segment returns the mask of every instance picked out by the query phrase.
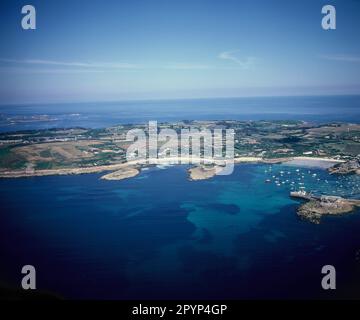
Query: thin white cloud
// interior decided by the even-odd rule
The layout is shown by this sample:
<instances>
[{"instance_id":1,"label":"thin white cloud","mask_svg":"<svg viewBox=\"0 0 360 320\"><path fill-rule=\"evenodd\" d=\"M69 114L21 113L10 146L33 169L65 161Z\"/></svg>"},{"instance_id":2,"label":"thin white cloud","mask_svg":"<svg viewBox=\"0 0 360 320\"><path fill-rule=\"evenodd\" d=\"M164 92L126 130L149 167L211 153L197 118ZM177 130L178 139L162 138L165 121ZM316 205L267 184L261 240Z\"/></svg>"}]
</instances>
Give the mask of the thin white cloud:
<instances>
[{"instance_id":1,"label":"thin white cloud","mask_svg":"<svg viewBox=\"0 0 360 320\"><path fill-rule=\"evenodd\" d=\"M98 69L74 68L35 68L13 67L0 67L0 73L22 74L71 74L92 73L104 73L107 71L105 70ZM120 69L115 71L120 72Z\"/></svg>"},{"instance_id":2,"label":"thin white cloud","mask_svg":"<svg viewBox=\"0 0 360 320\"><path fill-rule=\"evenodd\" d=\"M69 61L65 61L41 59L15 59L1 58L0 56L0 72L29 73L47 74L76 73L98 73L113 72L132 71L148 69L179 70L198 70L231 69L236 68L232 66L227 67L197 63L177 62L155 65L145 65L120 62L91 62ZM238 68L247 69L251 67L255 62L255 58L251 57L247 57L242 60L234 55L235 51L228 51L220 54L219 58L235 62Z\"/></svg>"},{"instance_id":3,"label":"thin white cloud","mask_svg":"<svg viewBox=\"0 0 360 320\"><path fill-rule=\"evenodd\" d=\"M202 70L210 69L214 68L208 65L197 64L179 63L173 63L175 64L166 65L162 68L168 69L181 70Z\"/></svg>"},{"instance_id":4,"label":"thin white cloud","mask_svg":"<svg viewBox=\"0 0 360 320\"><path fill-rule=\"evenodd\" d=\"M331 54L329 55L321 55L320 57L323 59L335 61L352 62L360 62L360 55L339 54Z\"/></svg>"},{"instance_id":5,"label":"thin white cloud","mask_svg":"<svg viewBox=\"0 0 360 320\"><path fill-rule=\"evenodd\" d=\"M32 59L19 60L15 59L6 59L0 58L0 62L9 63L22 64L37 65L58 66L67 67L90 68L94 68L117 69L135 69L140 67L134 64L124 63L107 63L79 62L70 62L50 60Z\"/></svg>"},{"instance_id":6,"label":"thin white cloud","mask_svg":"<svg viewBox=\"0 0 360 320\"><path fill-rule=\"evenodd\" d=\"M229 60L236 63L238 65L243 69L248 69L254 65L256 61L256 58L251 56L249 57L241 58L237 56L237 53L241 51L239 50L234 50L232 51L225 51L219 54L219 56L218 56L220 59Z\"/></svg>"},{"instance_id":7,"label":"thin white cloud","mask_svg":"<svg viewBox=\"0 0 360 320\"><path fill-rule=\"evenodd\" d=\"M50 67L54 66L59 67L63 67L63 69L53 68L55 74L58 70L62 73L71 72L72 70L76 73L81 72L82 69L85 72L98 72L113 71L125 69L125 70L148 69L158 69L181 70L201 70L210 69L214 68L208 65L187 63L174 63L161 65L149 66L140 65L127 63L118 63L110 62L112 63L96 62L68 62L51 60L31 59L27 59L21 60L0 58L0 62L12 65L18 65L45 66ZM44 73L50 73L52 69L46 69ZM41 73L41 69L37 69L37 73Z\"/></svg>"}]
</instances>

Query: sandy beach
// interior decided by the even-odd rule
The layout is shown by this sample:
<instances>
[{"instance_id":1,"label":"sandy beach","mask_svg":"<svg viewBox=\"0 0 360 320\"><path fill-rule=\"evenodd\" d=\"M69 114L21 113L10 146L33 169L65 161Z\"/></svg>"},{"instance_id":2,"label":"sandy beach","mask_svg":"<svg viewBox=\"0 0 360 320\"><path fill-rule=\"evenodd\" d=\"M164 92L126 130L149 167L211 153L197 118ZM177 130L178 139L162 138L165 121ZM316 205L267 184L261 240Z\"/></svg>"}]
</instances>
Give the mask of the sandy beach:
<instances>
[{"instance_id":1,"label":"sandy beach","mask_svg":"<svg viewBox=\"0 0 360 320\"><path fill-rule=\"evenodd\" d=\"M296 157L288 161L282 162L285 164L295 166L303 167L327 169L338 163L342 163L346 161L342 160L338 160L329 158L322 158L302 157Z\"/></svg>"}]
</instances>

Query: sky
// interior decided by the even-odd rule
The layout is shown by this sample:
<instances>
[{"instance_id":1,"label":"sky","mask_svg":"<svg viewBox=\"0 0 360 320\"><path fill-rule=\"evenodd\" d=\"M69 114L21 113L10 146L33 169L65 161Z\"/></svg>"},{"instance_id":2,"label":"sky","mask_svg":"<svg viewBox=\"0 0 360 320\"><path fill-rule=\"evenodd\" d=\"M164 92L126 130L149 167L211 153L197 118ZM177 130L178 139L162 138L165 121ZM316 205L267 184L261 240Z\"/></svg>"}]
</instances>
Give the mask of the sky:
<instances>
[{"instance_id":1,"label":"sky","mask_svg":"<svg viewBox=\"0 0 360 320\"><path fill-rule=\"evenodd\" d=\"M304 0L300 1L280 0L191 0L109 0L105 1L33 0L1 0L0 5L0 104L127 100L132 99L164 99L214 97L301 95L360 94L360 0ZM23 30L21 26L21 7L28 3L36 8L36 30ZM336 30L323 30L321 26L322 15L321 10L326 3L336 7Z\"/></svg>"}]
</instances>

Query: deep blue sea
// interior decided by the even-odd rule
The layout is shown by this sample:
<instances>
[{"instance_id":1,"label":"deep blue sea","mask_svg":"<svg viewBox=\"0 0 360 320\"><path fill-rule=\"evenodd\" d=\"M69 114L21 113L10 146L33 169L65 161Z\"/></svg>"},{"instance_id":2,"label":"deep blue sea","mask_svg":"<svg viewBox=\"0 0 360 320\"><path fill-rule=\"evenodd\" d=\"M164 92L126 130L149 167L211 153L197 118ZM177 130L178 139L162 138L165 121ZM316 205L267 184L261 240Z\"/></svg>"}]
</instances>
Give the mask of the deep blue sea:
<instances>
[{"instance_id":1,"label":"deep blue sea","mask_svg":"<svg viewBox=\"0 0 360 320\"><path fill-rule=\"evenodd\" d=\"M295 213L299 202L288 197L293 182L303 181L306 188L326 192L330 189L350 196L359 182L358 176L342 177L329 176L324 170L308 168L296 172L296 167L242 164L236 166L233 174L202 181L188 181L186 166L176 166L165 169L152 168L131 179L119 181L100 180L98 174L74 176L59 176L6 180L0 180L1 205L0 248L0 271L2 283L15 287L19 286L22 266L27 264L36 265L38 288L69 298L131 299L178 298L329 298L360 298L360 212L337 217L327 217L318 225L300 219ZM330 264L337 268L337 291L321 290L321 267ZM281 186L263 181L273 176L280 177Z\"/></svg>"},{"instance_id":2,"label":"deep blue sea","mask_svg":"<svg viewBox=\"0 0 360 320\"><path fill-rule=\"evenodd\" d=\"M325 170L281 165L236 164L234 174L203 181L188 181L186 166L147 169L135 178L119 181L100 180L100 174L68 176L55 176L0 180L0 286L20 287L22 266L29 264L37 267L37 289L70 298L129 299L183 298L219 299L232 298L360 298L360 212L334 217L325 217L319 225L302 220L296 214L296 208L302 203L289 197L290 190L301 186L318 193L335 194L359 198L360 176L330 176ZM360 97L299 97L139 102L1 107L1 131L64 126L103 127L118 123L144 122L148 120L215 119L299 119L319 121L338 120L359 121ZM324 291L321 287L321 267L329 264L335 266L337 271L337 290ZM40 122L28 121L32 115L47 114L52 120Z\"/></svg>"}]
</instances>

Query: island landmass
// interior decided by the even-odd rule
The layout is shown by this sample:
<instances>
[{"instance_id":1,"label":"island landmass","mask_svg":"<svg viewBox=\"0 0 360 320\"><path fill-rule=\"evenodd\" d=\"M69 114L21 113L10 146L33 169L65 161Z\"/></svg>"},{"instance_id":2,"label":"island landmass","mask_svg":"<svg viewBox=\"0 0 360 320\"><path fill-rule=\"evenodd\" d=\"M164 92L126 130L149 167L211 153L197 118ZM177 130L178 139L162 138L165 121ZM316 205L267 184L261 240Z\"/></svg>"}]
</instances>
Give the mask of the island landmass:
<instances>
[{"instance_id":1,"label":"island landmass","mask_svg":"<svg viewBox=\"0 0 360 320\"><path fill-rule=\"evenodd\" d=\"M93 129L77 128L34 130L0 133L0 178L10 178L55 175L95 173L99 172L125 170L135 164L126 160L126 150L132 141L126 140L126 132L131 129L138 128L146 130L146 125L129 124L100 129ZM200 128L213 129L217 128L234 129L235 135L234 163L256 162L272 164L290 161L306 162L320 160L323 164L327 161L338 165L328 171L338 173L352 171L359 174L359 164L358 159L356 169L352 165L360 152L360 125L356 124L340 123L318 124L301 121L223 121L182 121L174 123L161 123L159 128L170 128L179 132L184 128ZM148 164L184 163L181 159L177 162L172 159L167 159L166 155L159 154L158 159L148 159L139 164L144 167ZM350 169L345 169L348 165L342 163L350 163ZM201 169L191 170L199 174ZM206 175L211 177L208 170Z\"/></svg>"}]
</instances>

